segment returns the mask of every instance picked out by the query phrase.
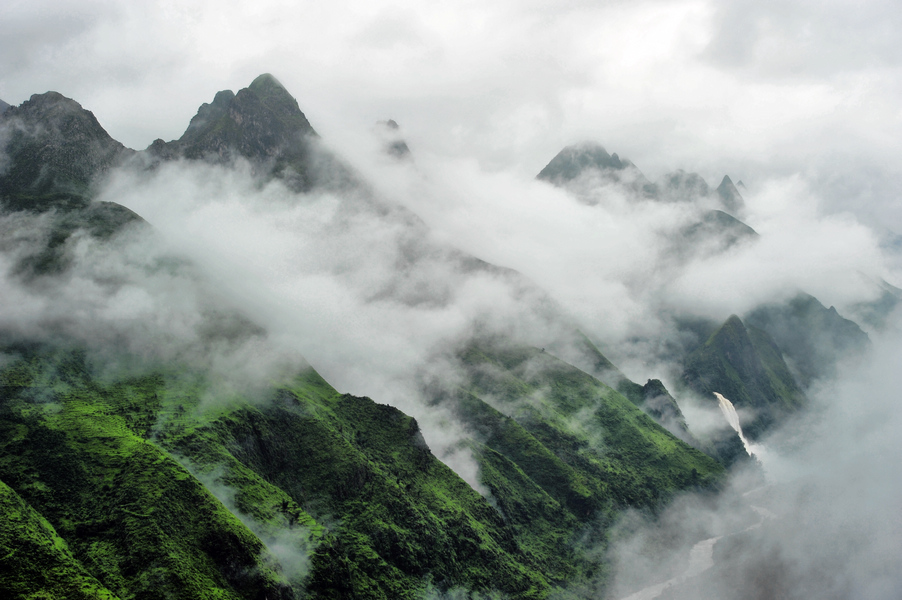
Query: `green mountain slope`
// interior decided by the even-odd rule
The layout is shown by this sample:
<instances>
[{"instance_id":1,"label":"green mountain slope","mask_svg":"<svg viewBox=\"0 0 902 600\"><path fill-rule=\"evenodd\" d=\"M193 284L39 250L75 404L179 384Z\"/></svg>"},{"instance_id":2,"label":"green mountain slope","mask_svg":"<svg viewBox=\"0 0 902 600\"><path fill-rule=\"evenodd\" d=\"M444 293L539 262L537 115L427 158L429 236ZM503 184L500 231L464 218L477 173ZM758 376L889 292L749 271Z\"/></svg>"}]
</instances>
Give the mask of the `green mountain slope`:
<instances>
[{"instance_id":1,"label":"green mountain slope","mask_svg":"<svg viewBox=\"0 0 902 600\"><path fill-rule=\"evenodd\" d=\"M0 523L0 547L4 555L0 558L0 593L6 598L63 598L117 600L115 596L95 579L72 554L66 543L46 520L7 485L0 480L0 514L4 515Z\"/></svg>"},{"instance_id":2,"label":"green mountain slope","mask_svg":"<svg viewBox=\"0 0 902 600\"><path fill-rule=\"evenodd\" d=\"M15 501L34 510L29 519L48 522L43 535L61 549L49 558L66 567L55 587L94 586L122 598L160 597L185 598L313 597L415 598L430 586L503 592L513 598L539 598L576 577L587 577L600 567L572 545L594 508L643 502L660 493L646 485L645 493L614 485L620 496L591 496L610 493L581 462L574 469L542 447L539 451L555 465L544 478L516 447L506 449L516 462L488 445L476 448L499 511L433 456L422 440L415 421L394 408L338 393L310 369L259 399L234 398L219 406L204 408L205 379L184 371L163 370L141 375L94 377L81 352L10 349L2 372L0 474ZM29 576L33 551L9 557L7 585L24 585L31 593L49 589L46 580ZM17 527L7 534L12 548L29 543L28 527ZM701 462L702 482L718 472L717 465ZM676 442L658 428L665 452ZM639 421L648 419L621 397ZM562 511L558 497L574 510Z\"/></svg>"},{"instance_id":3,"label":"green mountain slope","mask_svg":"<svg viewBox=\"0 0 902 600\"><path fill-rule=\"evenodd\" d=\"M579 520L591 519L627 506L653 506L686 486L712 484L723 470L720 464L676 438L619 393L593 377L541 350L519 346L484 344L468 348L462 356L468 375L464 393L459 399L461 416L469 422L485 445L513 462L540 487Z\"/></svg>"}]
</instances>

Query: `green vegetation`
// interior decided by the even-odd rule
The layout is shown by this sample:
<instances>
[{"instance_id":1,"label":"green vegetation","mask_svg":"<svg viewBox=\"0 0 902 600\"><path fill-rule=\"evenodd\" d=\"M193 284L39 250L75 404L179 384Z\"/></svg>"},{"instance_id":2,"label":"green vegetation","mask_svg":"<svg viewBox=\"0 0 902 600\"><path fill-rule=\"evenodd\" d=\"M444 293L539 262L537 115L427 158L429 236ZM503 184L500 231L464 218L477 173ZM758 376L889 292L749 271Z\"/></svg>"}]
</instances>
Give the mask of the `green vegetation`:
<instances>
[{"instance_id":1,"label":"green vegetation","mask_svg":"<svg viewBox=\"0 0 902 600\"><path fill-rule=\"evenodd\" d=\"M83 590L86 597L269 598L419 598L425 591L455 587L519 598L541 598L570 582L603 575L603 566L585 546L603 542L605 524L624 506L653 506L682 487L712 484L722 470L717 463L679 442L620 395L589 376L533 348L492 355L473 347L466 356L474 377L472 393L461 390L457 397L486 442L470 442L468 447L482 467L481 479L491 494L485 499L430 453L412 417L368 399L339 394L310 368L258 398L234 398L210 405L206 377L185 369L159 368L145 374L95 377L81 351L49 348L13 348L0 376L0 491L8 513L22 516L6 523L2 585L18 597L55 590ZM549 393L537 405L510 418L483 402L476 392L513 405L548 385ZM523 376L527 361L539 362L538 374ZM47 564L46 576L34 577L32 564Z\"/></svg>"},{"instance_id":2,"label":"green vegetation","mask_svg":"<svg viewBox=\"0 0 902 600\"><path fill-rule=\"evenodd\" d=\"M619 393L593 377L541 350L527 347L502 347L484 345L467 348L462 357L469 373L468 394L461 396L460 413L485 440L486 445L507 457L579 520L594 518L597 513L628 506L653 506L686 486L712 484L723 470L720 464L676 438Z\"/></svg>"}]
</instances>

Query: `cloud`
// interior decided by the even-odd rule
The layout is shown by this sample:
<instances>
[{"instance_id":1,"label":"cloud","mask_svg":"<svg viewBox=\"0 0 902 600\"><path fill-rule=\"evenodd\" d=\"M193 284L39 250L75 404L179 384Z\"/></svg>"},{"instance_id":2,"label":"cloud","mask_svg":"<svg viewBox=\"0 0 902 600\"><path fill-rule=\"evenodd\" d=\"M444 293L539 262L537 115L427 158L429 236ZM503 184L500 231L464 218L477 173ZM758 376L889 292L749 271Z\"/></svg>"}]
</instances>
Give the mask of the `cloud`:
<instances>
[{"instance_id":1,"label":"cloud","mask_svg":"<svg viewBox=\"0 0 902 600\"><path fill-rule=\"evenodd\" d=\"M803 289L842 312L857 302L874 299L877 289L860 274L865 273L895 281L900 277L880 246L879 236L850 213L835 213L824 209L825 199L800 175L773 178L745 191L747 209L743 219L761 235L721 252L677 253L675 249L683 228L701 220L709 207L704 201L665 203L644 200L627 188L589 177L564 190L508 172L488 171L472 160L453 161L414 150L415 163L395 163L368 153L363 142L352 159L384 195L398 200L424 219L436 240L456 246L487 261L517 270L544 290L633 378L669 377L656 363L656 345L678 336L671 318L692 315L723 321L731 314L742 314L764 302L786 300Z\"/></svg>"}]
</instances>

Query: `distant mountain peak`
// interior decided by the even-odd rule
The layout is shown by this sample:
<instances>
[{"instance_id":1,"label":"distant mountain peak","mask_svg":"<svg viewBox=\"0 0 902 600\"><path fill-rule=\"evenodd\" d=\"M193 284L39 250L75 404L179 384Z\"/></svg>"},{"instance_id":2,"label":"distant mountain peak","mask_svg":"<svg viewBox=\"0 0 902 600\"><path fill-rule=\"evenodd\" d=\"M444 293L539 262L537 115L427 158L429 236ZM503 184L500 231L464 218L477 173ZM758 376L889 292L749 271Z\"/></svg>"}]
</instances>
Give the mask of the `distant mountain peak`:
<instances>
[{"instance_id":1,"label":"distant mountain peak","mask_svg":"<svg viewBox=\"0 0 902 600\"><path fill-rule=\"evenodd\" d=\"M2 100L0 100L0 114L3 114L10 106L9 104Z\"/></svg>"},{"instance_id":2,"label":"distant mountain peak","mask_svg":"<svg viewBox=\"0 0 902 600\"><path fill-rule=\"evenodd\" d=\"M579 143L567 146L558 153L538 175L536 178L556 183L562 183L576 179L589 169L606 170L621 170L633 164L628 161L621 160L617 154L608 154L604 147L595 142L584 141Z\"/></svg>"},{"instance_id":3,"label":"distant mountain peak","mask_svg":"<svg viewBox=\"0 0 902 600\"><path fill-rule=\"evenodd\" d=\"M658 190L659 197L664 200L675 201L685 201L690 202L702 197L707 197L710 193L710 187L700 174L693 172L687 172L682 169L679 169L666 175L659 181Z\"/></svg>"},{"instance_id":4,"label":"distant mountain peak","mask_svg":"<svg viewBox=\"0 0 902 600\"><path fill-rule=\"evenodd\" d=\"M263 171L290 179L297 189L309 189L315 176L311 167L311 140L319 137L301 110L297 101L272 74L263 74L254 79L249 86L234 93L228 89L217 93L212 102L201 105L183 135L177 140L168 143L157 140L147 148L149 154L164 159L180 157L211 160L215 162L227 162L239 157L268 165Z\"/></svg>"},{"instance_id":5,"label":"distant mountain peak","mask_svg":"<svg viewBox=\"0 0 902 600\"><path fill-rule=\"evenodd\" d=\"M376 124L377 129L376 133L382 138L384 151L391 156L397 159L403 160L411 158L411 152L405 141L401 135L399 124L393 119L389 119L384 121L378 121Z\"/></svg>"},{"instance_id":6,"label":"distant mountain peak","mask_svg":"<svg viewBox=\"0 0 902 600\"><path fill-rule=\"evenodd\" d=\"M727 211L735 214L741 212L744 207L744 200L741 194L728 175L725 175L716 191Z\"/></svg>"},{"instance_id":7,"label":"distant mountain peak","mask_svg":"<svg viewBox=\"0 0 902 600\"><path fill-rule=\"evenodd\" d=\"M42 211L54 208L66 210L85 206L91 193L90 188L96 177L105 172L129 152L105 131L92 112L85 109L77 102L57 92L51 91L34 95L17 107L8 107L2 114L2 120L8 123L14 121L19 125L12 129L1 150L7 155L7 166L0 178L0 198L6 209Z\"/></svg>"}]
</instances>

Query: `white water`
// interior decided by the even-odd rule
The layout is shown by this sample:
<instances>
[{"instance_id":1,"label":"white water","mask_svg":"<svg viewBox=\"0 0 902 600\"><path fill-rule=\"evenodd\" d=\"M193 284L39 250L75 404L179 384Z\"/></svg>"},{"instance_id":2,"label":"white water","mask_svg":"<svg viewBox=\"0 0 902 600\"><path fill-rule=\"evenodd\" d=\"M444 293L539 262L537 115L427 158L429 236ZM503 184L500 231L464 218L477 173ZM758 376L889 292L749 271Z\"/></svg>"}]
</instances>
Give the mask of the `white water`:
<instances>
[{"instance_id":1,"label":"white water","mask_svg":"<svg viewBox=\"0 0 902 600\"><path fill-rule=\"evenodd\" d=\"M750 456L756 454L752 446L745 437L742 430L738 414L733 404L720 393L714 391L714 395L717 399L721 410L730 426L736 431L746 451Z\"/></svg>"}]
</instances>

